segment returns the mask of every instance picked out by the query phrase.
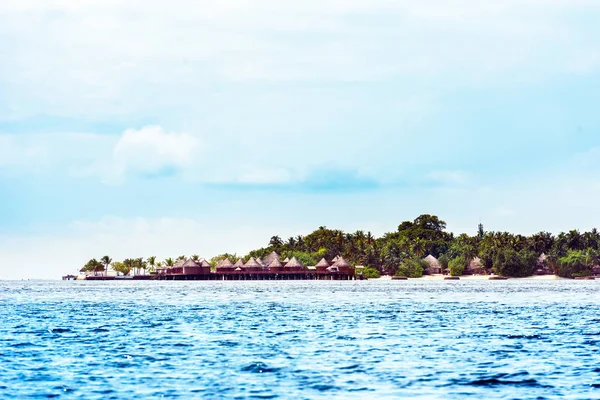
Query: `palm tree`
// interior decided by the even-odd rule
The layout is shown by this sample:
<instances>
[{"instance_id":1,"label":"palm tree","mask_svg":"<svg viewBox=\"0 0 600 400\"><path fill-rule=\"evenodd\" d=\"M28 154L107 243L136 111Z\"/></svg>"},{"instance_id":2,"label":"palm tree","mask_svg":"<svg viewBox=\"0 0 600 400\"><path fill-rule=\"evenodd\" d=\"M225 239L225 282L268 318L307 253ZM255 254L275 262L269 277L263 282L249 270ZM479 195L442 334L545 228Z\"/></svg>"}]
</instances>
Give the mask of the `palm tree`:
<instances>
[{"instance_id":1,"label":"palm tree","mask_svg":"<svg viewBox=\"0 0 600 400\"><path fill-rule=\"evenodd\" d=\"M104 273L106 276L108 272L108 268L112 262L112 259L107 255L106 255L102 257L100 261L104 266Z\"/></svg>"},{"instance_id":2,"label":"palm tree","mask_svg":"<svg viewBox=\"0 0 600 400\"><path fill-rule=\"evenodd\" d=\"M168 258L164 260L164 264L168 267L172 267L175 263L173 259L169 257L170 258Z\"/></svg>"},{"instance_id":3,"label":"palm tree","mask_svg":"<svg viewBox=\"0 0 600 400\"><path fill-rule=\"evenodd\" d=\"M147 263L150 267L152 271L154 271L156 266L157 266L156 261L156 256L151 256L147 258Z\"/></svg>"},{"instance_id":4,"label":"palm tree","mask_svg":"<svg viewBox=\"0 0 600 400\"><path fill-rule=\"evenodd\" d=\"M192 260L197 262L199 260L200 256L196 254L192 255L191 258Z\"/></svg>"}]
</instances>

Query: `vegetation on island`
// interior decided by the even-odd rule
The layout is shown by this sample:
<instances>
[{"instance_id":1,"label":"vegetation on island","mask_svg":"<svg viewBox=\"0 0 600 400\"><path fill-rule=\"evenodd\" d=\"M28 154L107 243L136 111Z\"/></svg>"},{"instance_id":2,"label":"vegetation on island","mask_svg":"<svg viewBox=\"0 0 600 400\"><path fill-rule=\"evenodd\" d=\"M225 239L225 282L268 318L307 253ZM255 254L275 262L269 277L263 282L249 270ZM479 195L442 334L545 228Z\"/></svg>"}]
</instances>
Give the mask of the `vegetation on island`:
<instances>
[{"instance_id":1,"label":"vegetation on island","mask_svg":"<svg viewBox=\"0 0 600 400\"><path fill-rule=\"evenodd\" d=\"M593 267L600 264L600 233L595 229L584 233L574 230L556 235L546 232L541 232L528 236L503 232L485 232L481 223L473 236L465 233L456 236L446 230L446 223L436 216L424 214L411 221L403 221L395 231L376 237L370 232L359 231L348 233L323 226L309 234L284 239L274 235L266 246L252 251L241 257L234 254L221 254L208 260L213 267L223 258L236 259L264 258L274 250L284 258L296 257L304 265L315 265L322 258L329 260L340 255L353 265L363 265L365 277L377 277L382 274L421 277L428 265L423 259L429 254L437 258L443 270L447 270L450 275L458 276L467 272L474 259L480 259L482 272L514 277L532 276L540 267L562 277L591 276ZM122 261L113 261L107 255L99 260L91 259L82 270L97 273L106 273L110 267L121 274L138 273L151 273L160 266L173 266L177 261L187 258L183 256L158 261L155 257L126 259ZM191 259L200 260L200 256L194 254Z\"/></svg>"}]
</instances>

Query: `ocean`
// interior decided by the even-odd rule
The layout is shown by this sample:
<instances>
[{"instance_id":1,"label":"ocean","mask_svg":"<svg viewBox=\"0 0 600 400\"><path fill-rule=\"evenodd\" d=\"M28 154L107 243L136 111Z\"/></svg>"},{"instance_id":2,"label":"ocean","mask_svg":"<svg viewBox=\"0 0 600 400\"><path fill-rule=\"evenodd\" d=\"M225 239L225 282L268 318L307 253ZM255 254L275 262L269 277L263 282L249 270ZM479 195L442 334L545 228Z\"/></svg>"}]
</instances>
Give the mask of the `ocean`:
<instances>
[{"instance_id":1,"label":"ocean","mask_svg":"<svg viewBox=\"0 0 600 400\"><path fill-rule=\"evenodd\" d=\"M524 280L493 281L376 280L370 281L221 281L168 282L0 281L0 398L95 398L102 399L171 398L349 398L472 398L537 399L561 397L577 399L600 398L600 281L546 281Z\"/></svg>"}]
</instances>

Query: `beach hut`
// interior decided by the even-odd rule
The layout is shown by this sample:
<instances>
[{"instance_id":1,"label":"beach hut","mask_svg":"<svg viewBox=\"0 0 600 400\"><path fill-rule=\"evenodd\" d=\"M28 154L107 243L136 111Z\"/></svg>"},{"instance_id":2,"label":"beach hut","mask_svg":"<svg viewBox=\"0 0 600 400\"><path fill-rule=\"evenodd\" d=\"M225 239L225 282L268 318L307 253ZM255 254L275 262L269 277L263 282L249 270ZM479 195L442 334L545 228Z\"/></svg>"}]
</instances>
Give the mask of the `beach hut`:
<instances>
[{"instance_id":1,"label":"beach hut","mask_svg":"<svg viewBox=\"0 0 600 400\"><path fill-rule=\"evenodd\" d=\"M243 270L246 272L254 273L263 271L263 267L262 264L258 263L256 259L252 257L244 265Z\"/></svg>"},{"instance_id":2,"label":"beach hut","mask_svg":"<svg viewBox=\"0 0 600 400\"><path fill-rule=\"evenodd\" d=\"M483 264L480 258L476 257L471 260L471 261L467 267L464 272L465 275L472 275L481 274L483 271Z\"/></svg>"},{"instance_id":3,"label":"beach hut","mask_svg":"<svg viewBox=\"0 0 600 400\"><path fill-rule=\"evenodd\" d=\"M274 273L278 273L283 271L283 264L276 258L274 258L268 266L269 272Z\"/></svg>"},{"instance_id":4,"label":"beach hut","mask_svg":"<svg viewBox=\"0 0 600 400\"><path fill-rule=\"evenodd\" d=\"M303 264L294 257L292 257L292 259L285 265L284 270L287 272L298 272L303 270L304 268Z\"/></svg>"},{"instance_id":5,"label":"beach hut","mask_svg":"<svg viewBox=\"0 0 600 400\"><path fill-rule=\"evenodd\" d=\"M539 275L552 275L553 273L549 265L548 266L547 255L543 252L538 258L536 267L536 274Z\"/></svg>"},{"instance_id":6,"label":"beach hut","mask_svg":"<svg viewBox=\"0 0 600 400\"><path fill-rule=\"evenodd\" d=\"M347 274L350 272L351 266L343 257L339 256L338 256L336 261L332 266L332 268L337 268L337 269L340 273L344 273Z\"/></svg>"},{"instance_id":7,"label":"beach hut","mask_svg":"<svg viewBox=\"0 0 600 400\"><path fill-rule=\"evenodd\" d=\"M265 265L261 258L259 257L258 256L255 260L257 263L264 267Z\"/></svg>"},{"instance_id":8,"label":"beach hut","mask_svg":"<svg viewBox=\"0 0 600 400\"><path fill-rule=\"evenodd\" d=\"M217 264L216 271L218 273L231 273L235 270L234 266L228 258L225 258L225 259L221 261Z\"/></svg>"},{"instance_id":9,"label":"beach hut","mask_svg":"<svg viewBox=\"0 0 600 400\"><path fill-rule=\"evenodd\" d=\"M239 258L235 264L234 265L235 268L243 268L244 264L244 262L242 258Z\"/></svg>"},{"instance_id":10,"label":"beach hut","mask_svg":"<svg viewBox=\"0 0 600 400\"><path fill-rule=\"evenodd\" d=\"M430 275L437 274L441 274L442 270L441 265L438 260L437 258L436 258L431 254L426 257L423 260L428 263L429 267L427 267L424 271L424 273Z\"/></svg>"},{"instance_id":11,"label":"beach hut","mask_svg":"<svg viewBox=\"0 0 600 400\"><path fill-rule=\"evenodd\" d=\"M324 258L323 258L315 265L317 273L326 273L328 268L330 267L329 262Z\"/></svg>"}]
</instances>

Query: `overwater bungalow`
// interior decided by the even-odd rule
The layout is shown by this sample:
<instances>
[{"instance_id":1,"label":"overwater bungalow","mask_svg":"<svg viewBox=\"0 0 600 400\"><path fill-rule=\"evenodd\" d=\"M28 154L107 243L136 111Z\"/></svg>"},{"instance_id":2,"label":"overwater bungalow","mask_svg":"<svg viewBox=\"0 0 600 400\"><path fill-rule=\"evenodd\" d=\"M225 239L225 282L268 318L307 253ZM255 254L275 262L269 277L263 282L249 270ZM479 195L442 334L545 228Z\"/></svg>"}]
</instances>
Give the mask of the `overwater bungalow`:
<instances>
[{"instance_id":1,"label":"overwater bungalow","mask_svg":"<svg viewBox=\"0 0 600 400\"><path fill-rule=\"evenodd\" d=\"M219 273L232 273L235 269L234 265L231 262L228 258L225 258L225 259L219 262L216 267L216 272Z\"/></svg>"},{"instance_id":2,"label":"overwater bungalow","mask_svg":"<svg viewBox=\"0 0 600 400\"><path fill-rule=\"evenodd\" d=\"M278 273L283 272L284 268L282 263L277 259L279 258L274 258L268 266L268 268L269 272L274 273Z\"/></svg>"},{"instance_id":3,"label":"overwater bungalow","mask_svg":"<svg viewBox=\"0 0 600 400\"><path fill-rule=\"evenodd\" d=\"M195 275L210 274L210 265L207 267L202 265L202 262L197 262L192 259L188 259L183 263L182 267L183 271L182 273L186 275Z\"/></svg>"},{"instance_id":4,"label":"overwater bungalow","mask_svg":"<svg viewBox=\"0 0 600 400\"><path fill-rule=\"evenodd\" d=\"M284 267L284 271L289 272L300 272L304 270L304 267L302 263L295 258L297 257L292 257L292 258Z\"/></svg>"},{"instance_id":5,"label":"overwater bungalow","mask_svg":"<svg viewBox=\"0 0 600 400\"><path fill-rule=\"evenodd\" d=\"M338 255L337 260L334 264L333 264L331 268L337 268L337 272L345 274L349 274L351 266L343 257L339 256Z\"/></svg>"},{"instance_id":6,"label":"overwater bungalow","mask_svg":"<svg viewBox=\"0 0 600 400\"><path fill-rule=\"evenodd\" d=\"M256 273L263 272L263 268L262 264L258 263L256 259L252 256L244 265L242 269L244 272L251 273Z\"/></svg>"},{"instance_id":7,"label":"overwater bungalow","mask_svg":"<svg viewBox=\"0 0 600 400\"><path fill-rule=\"evenodd\" d=\"M271 263L275 260L280 260L280 256L277 252L273 251L263 260L263 264L268 267L269 267Z\"/></svg>"},{"instance_id":8,"label":"overwater bungalow","mask_svg":"<svg viewBox=\"0 0 600 400\"><path fill-rule=\"evenodd\" d=\"M265 267L265 264L260 257L258 257L254 260L263 267Z\"/></svg>"},{"instance_id":9,"label":"overwater bungalow","mask_svg":"<svg viewBox=\"0 0 600 400\"><path fill-rule=\"evenodd\" d=\"M242 269L244 265L244 262L242 258L239 258L233 266L237 269L238 268Z\"/></svg>"},{"instance_id":10,"label":"overwater bungalow","mask_svg":"<svg viewBox=\"0 0 600 400\"><path fill-rule=\"evenodd\" d=\"M316 272L319 273L327 273L327 270L330 266L329 262L324 258L322 258L316 265Z\"/></svg>"},{"instance_id":11,"label":"overwater bungalow","mask_svg":"<svg viewBox=\"0 0 600 400\"><path fill-rule=\"evenodd\" d=\"M427 267L424 271L424 273L430 275L437 274L441 274L442 272L442 268L437 258L436 258L431 254L426 257L423 260L428 263L429 267Z\"/></svg>"}]
</instances>

